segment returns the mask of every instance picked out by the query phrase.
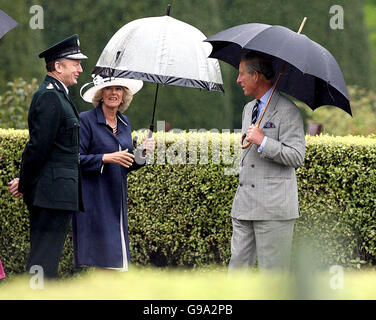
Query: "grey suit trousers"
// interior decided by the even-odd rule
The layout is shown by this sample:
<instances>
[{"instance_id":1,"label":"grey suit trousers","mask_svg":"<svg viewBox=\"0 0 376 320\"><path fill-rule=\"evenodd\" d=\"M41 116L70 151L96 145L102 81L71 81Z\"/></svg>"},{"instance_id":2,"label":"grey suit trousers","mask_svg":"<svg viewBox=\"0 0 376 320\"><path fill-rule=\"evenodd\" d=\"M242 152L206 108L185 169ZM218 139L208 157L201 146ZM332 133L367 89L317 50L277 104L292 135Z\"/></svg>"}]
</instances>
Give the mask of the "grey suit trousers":
<instances>
[{"instance_id":1,"label":"grey suit trousers","mask_svg":"<svg viewBox=\"0 0 376 320\"><path fill-rule=\"evenodd\" d=\"M239 220L232 217L233 233L231 243L231 259L229 265L229 271L236 269L253 267L257 256L258 268L261 270L271 270L275 269L282 270L289 270L290 266L290 256L295 219L285 220L271 220L267 221L249 220Z\"/></svg>"}]
</instances>

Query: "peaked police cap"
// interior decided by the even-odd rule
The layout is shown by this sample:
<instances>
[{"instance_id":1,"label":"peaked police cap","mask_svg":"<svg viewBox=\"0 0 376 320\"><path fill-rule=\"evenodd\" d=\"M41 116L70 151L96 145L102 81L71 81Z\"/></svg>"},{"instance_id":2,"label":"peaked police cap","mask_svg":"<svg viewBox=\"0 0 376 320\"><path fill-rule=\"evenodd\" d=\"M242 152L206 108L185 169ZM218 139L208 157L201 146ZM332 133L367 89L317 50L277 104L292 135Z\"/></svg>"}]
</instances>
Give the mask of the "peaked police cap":
<instances>
[{"instance_id":1,"label":"peaked police cap","mask_svg":"<svg viewBox=\"0 0 376 320\"><path fill-rule=\"evenodd\" d=\"M39 54L39 58L45 58L46 64L61 58L71 59L76 60L82 60L88 57L81 53L80 44L77 33L65 39L50 47L41 53Z\"/></svg>"}]
</instances>

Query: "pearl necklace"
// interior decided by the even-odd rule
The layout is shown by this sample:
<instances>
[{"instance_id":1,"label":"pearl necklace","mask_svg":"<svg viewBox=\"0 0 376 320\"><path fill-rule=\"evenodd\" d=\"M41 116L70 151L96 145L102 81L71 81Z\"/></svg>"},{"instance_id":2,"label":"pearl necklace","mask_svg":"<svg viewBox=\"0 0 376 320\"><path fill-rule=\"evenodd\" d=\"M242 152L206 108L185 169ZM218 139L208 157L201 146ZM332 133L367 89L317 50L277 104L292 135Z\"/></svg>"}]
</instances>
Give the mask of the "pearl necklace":
<instances>
[{"instance_id":1,"label":"pearl necklace","mask_svg":"<svg viewBox=\"0 0 376 320\"><path fill-rule=\"evenodd\" d=\"M106 124L110 126L113 131L113 134L116 134L117 132L117 117L115 117L115 125L113 126L111 126L108 122L106 118Z\"/></svg>"}]
</instances>

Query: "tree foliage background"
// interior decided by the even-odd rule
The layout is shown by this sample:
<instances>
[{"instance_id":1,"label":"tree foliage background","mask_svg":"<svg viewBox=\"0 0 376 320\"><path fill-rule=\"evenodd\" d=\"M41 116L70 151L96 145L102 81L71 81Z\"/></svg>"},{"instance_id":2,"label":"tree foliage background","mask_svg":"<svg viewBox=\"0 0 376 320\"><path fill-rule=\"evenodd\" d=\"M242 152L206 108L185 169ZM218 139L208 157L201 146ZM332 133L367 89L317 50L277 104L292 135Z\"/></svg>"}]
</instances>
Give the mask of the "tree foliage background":
<instances>
[{"instance_id":1,"label":"tree foliage background","mask_svg":"<svg viewBox=\"0 0 376 320\"><path fill-rule=\"evenodd\" d=\"M374 0L357 1L347 0L336 1L326 0L303 2L296 0L208 0L204 1L194 0L187 1L169 0L140 0L136 1L122 0L78 0L28 0L6 1L2 0L0 8L19 22L19 26L0 39L0 95L10 89L8 83L19 77L30 83L34 77L39 83L45 75L44 62L37 57L40 52L51 45L75 33L79 34L82 50L90 58L83 62L84 73L80 76L78 86L70 88L71 95L80 111L90 109L91 105L84 102L79 95L79 88L85 83L91 80L91 72L101 52L114 33L125 24L136 19L152 16L160 16L165 14L168 3L172 5L171 16L195 26L207 36L235 25L252 22L283 25L297 31L304 16L309 18L302 32L329 50L336 58L343 72L347 84L367 89L372 88L374 63L371 58L371 48L365 21L370 21L365 8L375 8ZM195 89L170 86L162 86L159 91L156 120L163 120L170 123L172 127L181 129L200 128L235 129L241 127L241 112L244 105L249 99L243 96L241 88L236 84L237 70L226 64L221 62L222 74L226 93L208 92ZM156 84L144 82L144 87L135 97L127 114L131 120L133 129L146 128L150 122ZM330 22L332 15L329 10L334 4L343 6L344 12L344 29L331 29ZM44 11L44 30L31 29L29 22L33 15L29 9L34 5L40 5ZM313 117L312 111L306 106L301 106L307 119Z\"/></svg>"}]
</instances>

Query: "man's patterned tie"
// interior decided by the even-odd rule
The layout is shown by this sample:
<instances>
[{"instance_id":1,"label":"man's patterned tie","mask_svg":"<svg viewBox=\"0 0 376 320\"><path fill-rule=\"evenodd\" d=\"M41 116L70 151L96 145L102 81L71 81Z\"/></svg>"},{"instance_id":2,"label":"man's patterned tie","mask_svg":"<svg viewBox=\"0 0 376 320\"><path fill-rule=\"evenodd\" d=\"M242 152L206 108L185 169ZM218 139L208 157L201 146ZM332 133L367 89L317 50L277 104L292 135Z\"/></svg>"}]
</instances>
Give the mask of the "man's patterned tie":
<instances>
[{"instance_id":1,"label":"man's patterned tie","mask_svg":"<svg viewBox=\"0 0 376 320\"><path fill-rule=\"evenodd\" d=\"M257 101L253 108L252 115L252 124L254 125L256 123L258 115L258 109L260 101L258 98Z\"/></svg>"}]
</instances>

